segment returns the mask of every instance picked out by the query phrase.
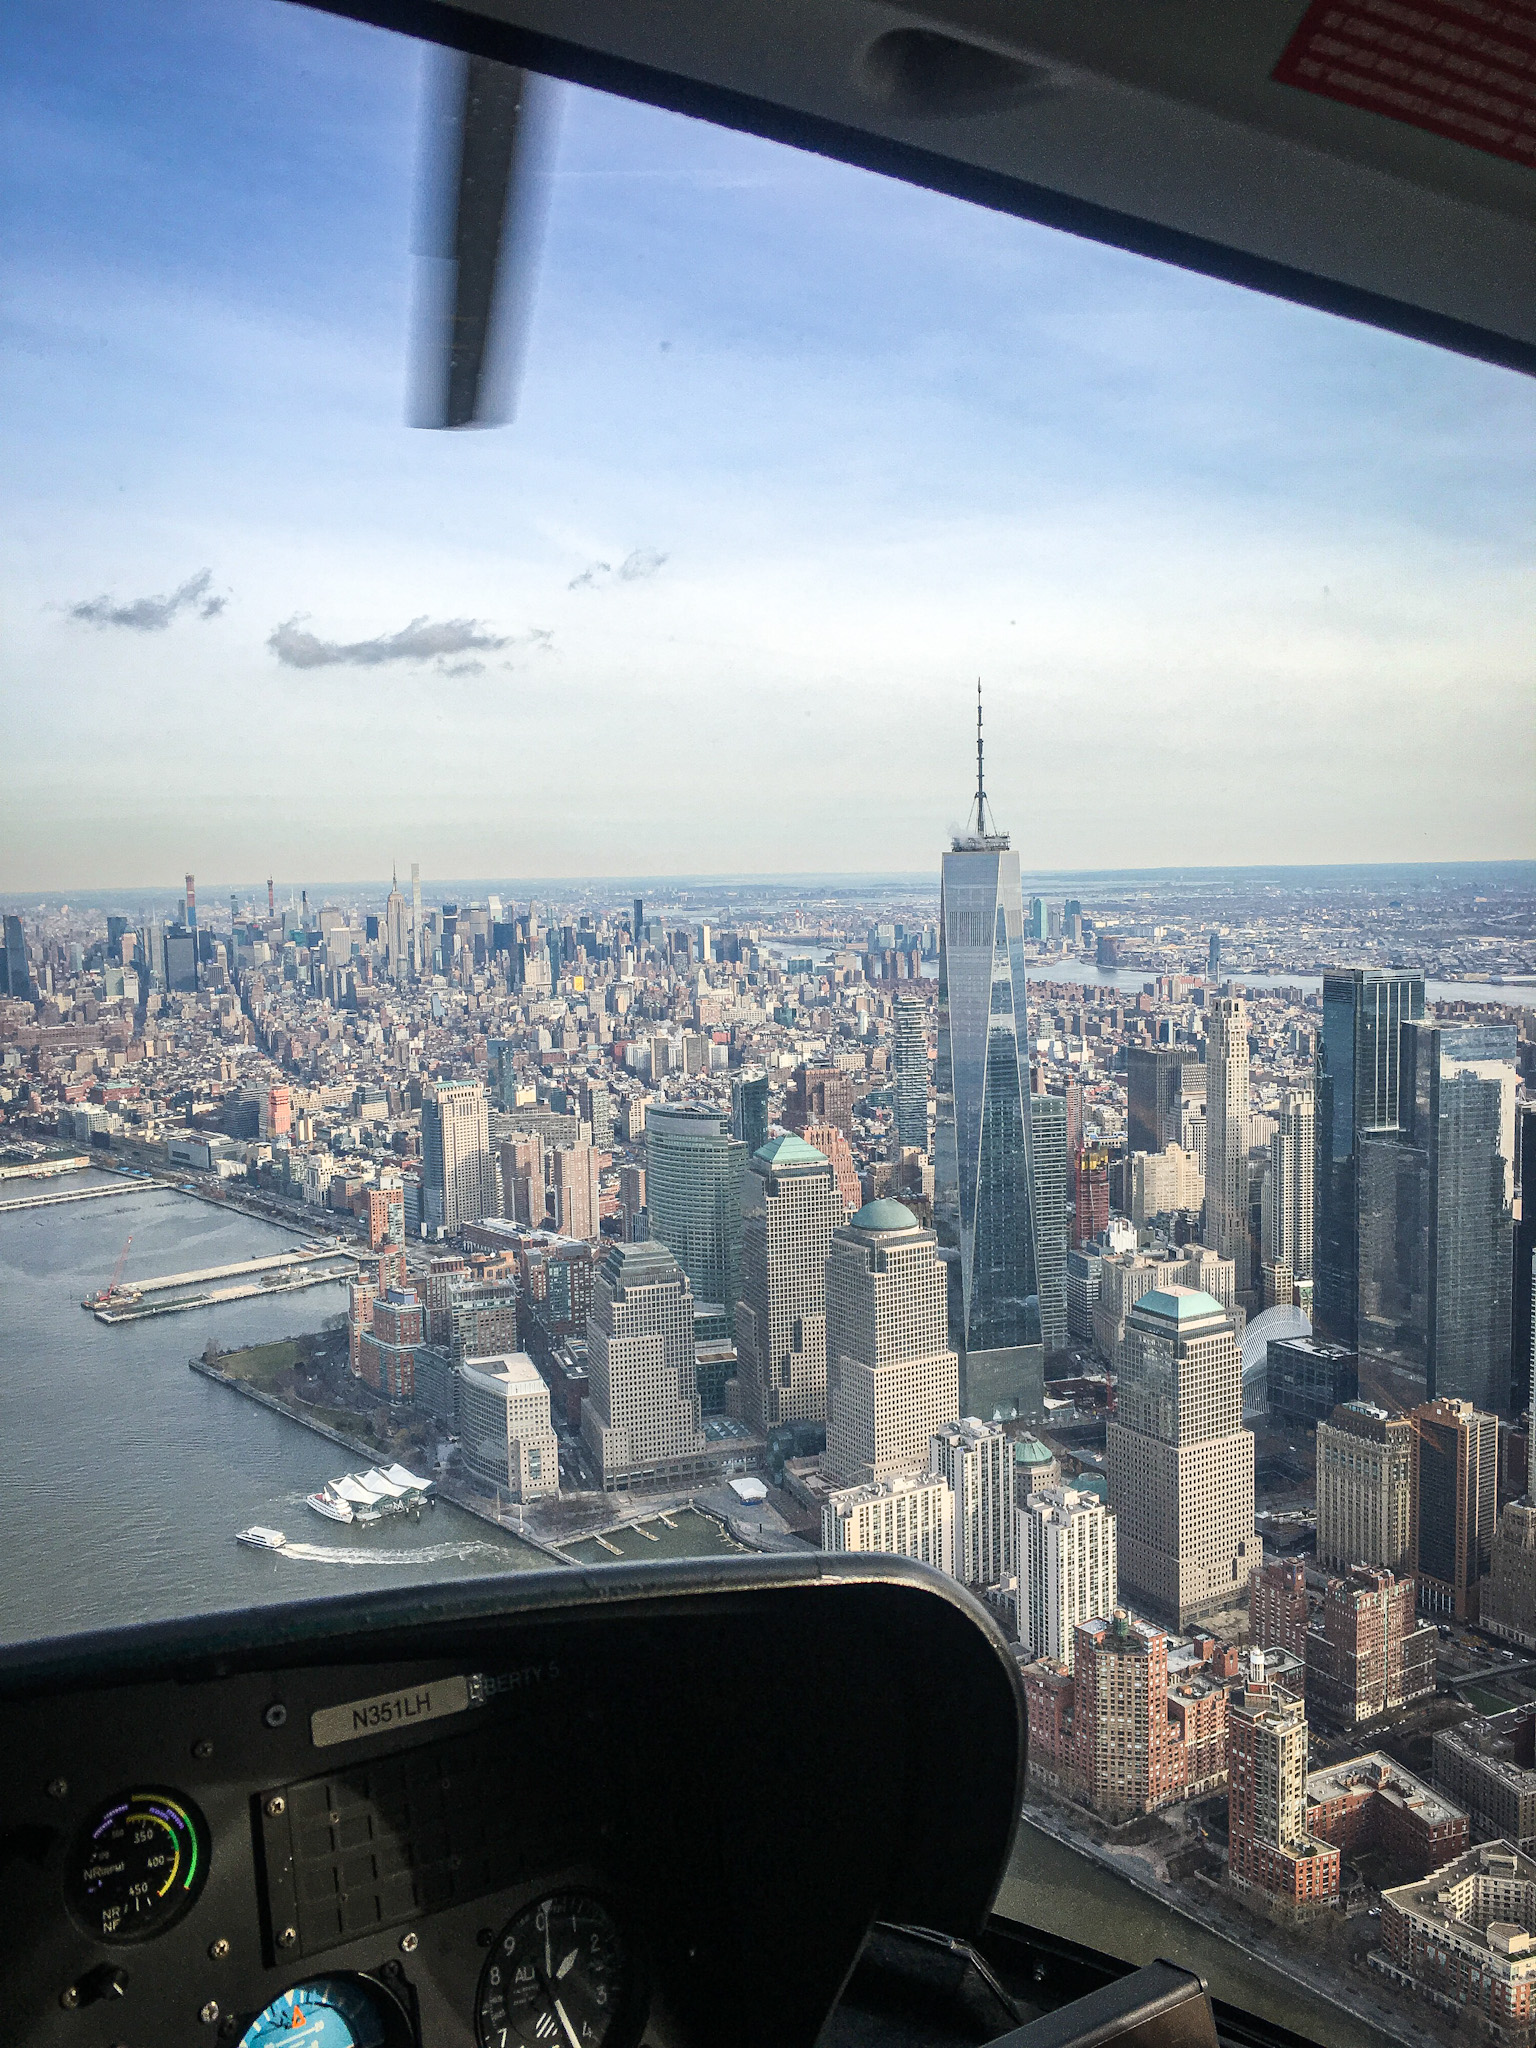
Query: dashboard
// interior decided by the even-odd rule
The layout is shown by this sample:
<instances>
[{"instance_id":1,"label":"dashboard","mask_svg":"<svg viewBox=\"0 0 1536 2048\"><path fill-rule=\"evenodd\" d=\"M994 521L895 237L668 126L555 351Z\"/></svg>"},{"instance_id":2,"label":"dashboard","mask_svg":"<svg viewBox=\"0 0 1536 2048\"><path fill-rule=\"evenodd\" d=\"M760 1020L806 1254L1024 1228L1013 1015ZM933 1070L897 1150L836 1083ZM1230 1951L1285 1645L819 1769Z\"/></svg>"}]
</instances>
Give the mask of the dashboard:
<instances>
[{"instance_id":1,"label":"dashboard","mask_svg":"<svg viewBox=\"0 0 1536 2048\"><path fill-rule=\"evenodd\" d=\"M1007 1860L1022 1784L1024 1722L1014 1658L980 1610L950 1582L894 1558L661 1564L499 1578L121 1631L0 1652L0 1752L6 1790L0 1836L0 2007L13 2048L143 2048L181 2042L238 2048L304 2041L335 2048L684 2048L706 2042L813 2043L878 1918L968 1935L980 1927Z\"/></svg>"}]
</instances>

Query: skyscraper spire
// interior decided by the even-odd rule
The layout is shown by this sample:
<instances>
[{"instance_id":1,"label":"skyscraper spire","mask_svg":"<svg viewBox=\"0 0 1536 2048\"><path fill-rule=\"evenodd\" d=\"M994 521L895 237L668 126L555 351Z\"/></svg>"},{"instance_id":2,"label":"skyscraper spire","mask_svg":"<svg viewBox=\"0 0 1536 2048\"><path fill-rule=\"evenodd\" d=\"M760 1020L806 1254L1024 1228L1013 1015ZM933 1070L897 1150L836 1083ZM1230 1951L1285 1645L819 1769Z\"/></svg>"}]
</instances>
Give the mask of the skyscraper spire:
<instances>
[{"instance_id":1,"label":"skyscraper spire","mask_svg":"<svg viewBox=\"0 0 1536 2048\"><path fill-rule=\"evenodd\" d=\"M986 832L983 760L982 693L981 680L978 676L977 691L977 788L976 801L977 823L976 828L978 837L984 837Z\"/></svg>"}]
</instances>

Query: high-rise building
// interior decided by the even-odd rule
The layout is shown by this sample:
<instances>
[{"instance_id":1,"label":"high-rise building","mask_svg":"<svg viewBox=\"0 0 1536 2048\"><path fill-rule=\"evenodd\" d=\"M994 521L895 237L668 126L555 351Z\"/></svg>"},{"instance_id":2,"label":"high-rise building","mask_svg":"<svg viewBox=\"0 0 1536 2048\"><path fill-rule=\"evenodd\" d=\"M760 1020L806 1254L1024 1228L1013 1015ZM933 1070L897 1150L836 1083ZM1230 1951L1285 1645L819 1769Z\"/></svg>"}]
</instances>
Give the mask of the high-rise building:
<instances>
[{"instance_id":1,"label":"high-rise building","mask_svg":"<svg viewBox=\"0 0 1536 2048\"><path fill-rule=\"evenodd\" d=\"M1207 978L1214 983L1220 979L1221 957L1221 941L1219 932L1212 931L1208 936Z\"/></svg>"},{"instance_id":2,"label":"high-rise building","mask_svg":"<svg viewBox=\"0 0 1536 2048\"><path fill-rule=\"evenodd\" d=\"M1110 1209L1108 1152L1104 1147L1089 1145L1080 1152L1073 1163L1073 1212L1071 1236L1073 1248L1080 1248L1102 1235L1108 1224Z\"/></svg>"},{"instance_id":3,"label":"high-rise building","mask_svg":"<svg viewBox=\"0 0 1536 2048\"><path fill-rule=\"evenodd\" d=\"M411 873L411 970L413 976L420 976L424 968L422 896L421 892L419 864L413 862Z\"/></svg>"},{"instance_id":4,"label":"high-rise building","mask_svg":"<svg viewBox=\"0 0 1536 2048\"><path fill-rule=\"evenodd\" d=\"M895 998L893 1040L895 1080L895 1119L897 1144L912 1147L926 1154L929 1148L928 1102L929 1094L929 1063L927 1039L926 1006L921 996L906 993Z\"/></svg>"},{"instance_id":5,"label":"high-rise building","mask_svg":"<svg viewBox=\"0 0 1536 2048\"><path fill-rule=\"evenodd\" d=\"M1328 1580L1322 1613L1309 1627L1306 1645L1306 1699L1314 1717L1332 1727L1348 1729L1434 1695L1437 1634L1433 1624L1420 1624L1415 1612L1414 1581L1378 1567L1354 1566L1345 1576Z\"/></svg>"},{"instance_id":6,"label":"high-rise building","mask_svg":"<svg viewBox=\"0 0 1536 2048\"><path fill-rule=\"evenodd\" d=\"M844 1223L845 1211L832 1166L825 1156L798 1136L784 1135L765 1143L747 1163L742 1231L740 1297L736 1310L737 1377L744 1421L761 1436L784 1422L826 1418L826 1258L835 1232Z\"/></svg>"},{"instance_id":7,"label":"high-rise building","mask_svg":"<svg viewBox=\"0 0 1536 2048\"><path fill-rule=\"evenodd\" d=\"M185 878L185 926L190 939L191 955L191 987L196 988L199 982L199 949L194 876L189 872Z\"/></svg>"},{"instance_id":8,"label":"high-rise building","mask_svg":"<svg viewBox=\"0 0 1536 2048\"><path fill-rule=\"evenodd\" d=\"M1294 1427L1306 1430L1326 1421L1338 1406L1357 1400L1359 1391L1356 1357L1339 1346L1320 1344L1309 1337L1269 1338L1266 1344L1266 1403L1272 1429Z\"/></svg>"},{"instance_id":9,"label":"high-rise building","mask_svg":"<svg viewBox=\"0 0 1536 2048\"><path fill-rule=\"evenodd\" d=\"M1407 1417L1394 1417L1378 1406L1356 1400L1340 1405L1316 1430L1317 1563L1324 1569L1342 1571L1356 1564L1383 1566L1398 1576L1411 1573L1413 1553L1413 1426Z\"/></svg>"},{"instance_id":10,"label":"high-rise building","mask_svg":"<svg viewBox=\"0 0 1536 2048\"><path fill-rule=\"evenodd\" d=\"M647 1211L651 1236L672 1252L688 1278L696 1303L717 1305L725 1315L727 1332L734 1334L735 1305L740 1293L739 1275L742 1171L747 1155L744 1143L731 1135L730 1117L706 1105L669 1106L657 1103L649 1110L645 1126Z\"/></svg>"},{"instance_id":11,"label":"high-rise building","mask_svg":"<svg viewBox=\"0 0 1536 2048\"><path fill-rule=\"evenodd\" d=\"M1249 1578L1263 1561L1254 1521L1254 1438L1242 1425L1241 1355L1233 1317L1204 1291L1173 1285L1145 1292L1128 1313L1115 1415L1108 1425L1106 1460L1109 1500L1117 1516L1118 1567L1122 1589L1139 1604L1181 1629L1196 1618L1247 1606Z\"/></svg>"},{"instance_id":12,"label":"high-rise building","mask_svg":"<svg viewBox=\"0 0 1536 2048\"><path fill-rule=\"evenodd\" d=\"M731 1085L732 1101L731 1129L733 1137L744 1145L749 1159L769 1141L769 1083L766 1073L754 1072L733 1077Z\"/></svg>"},{"instance_id":13,"label":"high-rise building","mask_svg":"<svg viewBox=\"0 0 1536 2048\"><path fill-rule=\"evenodd\" d=\"M1168 1713L1168 1638L1162 1629L1132 1619L1120 1608L1109 1615L1077 1624L1073 1655L1074 1734L1084 1786L1095 1809L1114 1821L1149 1812L1182 1795L1187 1788L1186 1760Z\"/></svg>"},{"instance_id":14,"label":"high-rise building","mask_svg":"<svg viewBox=\"0 0 1536 2048\"><path fill-rule=\"evenodd\" d=\"M461 1458L466 1472L477 1485L504 1493L512 1502L526 1503L559 1493L558 1441L552 1426L549 1388L526 1353L514 1352L508 1355L465 1358L457 1367L456 1405Z\"/></svg>"},{"instance_id":15,"label":"high-rise building","mask_svg":"<svg viewBox=\"0 0 1536 2048\"><path fill-rule=\"evenodd\" d=\"M1249 1218L1248 1163L1250 1114L1247 1002L1240 998L1220 996L1207 1006L1207 1150L1205 1180L1206 1212L1204 1239L1220 1256L1234 1261L1237 1294L1246 1307L1252 1284Z\"/></svg>"},{"instance_id":16,"label":"high-rise building","mask_svg":"<svg viewBox=\"0 0 1536 2048\"><path fill-rule=\"evenodd\" d=\"M1469 1402L1439 1399L1413 1410L1413 1493L1415 1505L1415 1568L1421 1610L1477 1621L1480 1582L1489 1569L1496 1516L1497 1422L1493 1415L1476 1411Z\"/></svg>"},{"instance_id":17,"label":"high-rise building","mask_svg":"<svg viewBox=\"0 0 1536 2048\"><path fill-rule=\"evenodd\" d=\"M942 1476L925 1472L900 1472L880 1481L836 1489L828 1495L822 1509L822 1549L831 1552L882 1552L920 1560L948 1574L954 1574L954 1532L955 1496Z\"/></svg>"},{"instance_id":18,"label":"high-rise building","mask_svg":"<svg viewBox=\"0 0 1536 2048\"><path fill-rule=\"evenodd\" d=\"M1294 1560L1274 1560L1265 1563L1250 1579L1250 1641L1265 1649L1285 1649L1300 1660L1305 1658L1309 1613L1304 1565Z\"/></svg>"},{"instance_id":19,"label":"high-rise building","mask_svg":"<svg viewBox=\"0 0 1536 2048\"><path fill-rule=\"evenodd\" d=\"M694 1299L686 1272L663 1243L610 1244L593 1282L591 1315L587 1326L589 1395L582 1409L582 1434L607 1490L623 1489L680 1467L686 1470L704 1451L694 1343Z\"/></svg>"},{"instance_id":20,"label":"high-rise building","mask_svg":"<svg viewBox=\"0 0 1536 2048\"><path fill-rule=\"evenodd\" d=\"M555 1226L563 1235L597 1241L601 1234L599 1153L592 1144L555 1147L550 1156L552 1169L551 1189L555 1210Z\"/></svg>"},{"instance_id":21,"label":"high-rise building","mask_svg":"<svg viewBox=\"0 0 1536 2048\"><path fill-rule=\"evenodd\" d=\"M1130 1153L1159 1153L1182 1140L1182 1074L1185 1066L1195 1062L1195 1054L1172 1049L1131 1046L1127 1050L1127 1142Z\"/></svg>"},{"instance_id":22,"label":"high-rise building","mask_svg":"<svg viewBox=\"0 0 1536 2048\"><path fill-rule=\"evenodd\" d=\"M355 1344L358 1377L393 1403L414 1399L414 1359L425 1338L424 1314L417 1292L410 1288L393 1288L371 1302L371 1328L360 1335ZM354 1313L359 1299L354 1291Z\"/></svg>"},{"instance_id":23,"label":"high-rise building","mask_svg":"<svg viewBox=\"0 0 1536 2048\"><path fill-rule=\"evenodd\" d=\"M1282 1095L1274 1131L1268 1143L1268 1170L1263 1181L1261 1243L1264 1263L1285 1266L1294 1280L1310 1277L1312 1269L1314 1223L1313 1208L1313 1182L1315 1163L1314 1103L1311 1091L1287 1090Z\"/></svg>"},{"instance_id":24,"label":"high-rise building","mask_svg":"<svg viewBox=\"0 0 1536 2048\"><path fill-rule=\"evenodd\" d=\"M627 1163L619 1172L619 1191L620 1211L623 1221L622 1235L625 1241L635 1241L649 1234L646 1207L645 1172L643 1167Z\"/></svg>"},{"instance_id":25,"label":"high-rise building","mask_svg":"<svg viewBox=\"0 0 1536 2048\"><path fill-rule=\"evenodd\" d=\"M852 1076L836 1067L810 1067L802 1065L793 1070L785 1097L783 1121L787 1129L803 1133L809 1123L831 1123L851 1139L854 1092Z\"/></svg>"},{"instance_id":26,"label":"high-rise building","mask_svg":"<svg viewBox=\"0 0 1536 2048\"><path fill-rule=\"evenodd\" d=\"M1006 834L989 828L983 780L980 704L978 699L976 830L957 836L942 860L935 1119L935 1221L950 1269L950 1330L963 1362L964 1407L981 1415L1039 1419L1044 1413L1043 1351L1034 1229L1025 982L1020 864Z\"/></svg>"},{"instance_id":27,"label":"high-rise building","mask_svg":"<svg viewBox=\"0 0 1536 2048\"><path fill-rule=\"evenodd\" d=\"M1340 1887L1340 1851L1332 1843L1312 1837L1307 1828L1308 1729L1303 1702L1264 1679L1262 1650L1252 1651L1249 1684L1228 1703L1229 1758L1229 1878L1235 1887L1263 1892L1293 1909L1323 1908L1337 1899Z\"/></svg>"},{"instance_id":28,"label":"high-rise building","mask_svg":"<svg viewBox=\"0 0 1536 2048\"><path fill-rule=\"evenodd\" d=\"M1042 1342L1047 1354L1067 1346L1066 1265L1068 1246L1068 1190L1070 1166L1068 1143L1068 1102L1062 1095L1030 1095L1036 1262Z\"/></svg>"},{"instance_id":29,"label":"high-rise building","mask_svg":"<svg viewBox=\"0 0 1536 2048\"><path fill-rule=\"evenodd\" d=\"M954 1576L973 1586L993 1586L1012 1576L1015 1569L1015 1537L1011 1447L1001 1427L968 1416L935 1432L930 1441L929 1470L944 1479L954 1495Z\"/></svg>"},{"instance_id":30,"label":"high-rise building","mask_svg":"<svg viewBox=\"0 0 1536 2048\"><path fill-rule=\"evenodd\" d=\"M1536 1505L1525 1500L1506 1503L1492 1539L1489 1572L1482 1588L1479 1627L1527 1649L1536 1649Z\"/></svg>"},{"instance_id":31,"label":"high-rise building","mask_svg":"<svg viewBox=\"0 0 1536 2048\"><path fill-rule=\"evenodd\" d=\"M404 1207L404 1192L402 1182L396 1180L367 1189L367 1222L369 1247L376 1252L388 1245L403 1245L405 1238Z\"/></svg>"},{"instance_id":32,"label":"high-rise building","mask_svg":"<svg viewBox=\"0 0 1536 2048\"><path fill-rule=\"evenodd\" d=\"M1523 1405L1533 1421L1528 1433L1531 1457L1530 1499L1536 1504L1536 1103L1518 1107L1516 1144L1520 1197L1520 1216L1514 1227L1512 1293L1511 1378L1511 1413L1518 1413Z\"/></svg>"},{"instance_id":33,"label":"high-rise building","mask_svg":"<svg viewBox=\"0 0 1536 2048\"><path fill-rule=\"evenodd\" d=\"M421 1113L423 1209L425 1222L455 1235L464 1223L477 1222L496 1213L497 1203L485 1093L479 1082L431 1082L424 1088Z\"/></svg>"},{"instance_id":34,"label":"high-rise building","mask_svg":"<svg viewBox=\"0 0 1536 2048\"><path fill-rule=\"evenodd\" d=\"M1360 1339L1362 1362L1391 1374L1398 1397L1466 1399L1489 1412L1507 1412L1510 1404L1510 1306L1512 1295L1516 1048L1513 1026L1449 1026L1411 1021L1400 1032L1400 1127L1362 1138L1360 1148Z\"/></svg>"},{"instance_id":35,"label":"high-rise building","mask_svg":"<svg viewBox=\"0 0 1536 2048\"><path fill-rule=\"evenodd\" d=\"M546 1218L547 1199L544 1146L541 1134L518 1132L502 1140L499 1149L503 1216L535 1229L543 1228Z\"/></svg>"},{"instance_id":36,"label":"high-rise building","mask_svg":"<svg viewBox=\"0 0 1536 2048\"><path fill-rule=\"evenodd\" d=\"M845 1217L860 1208L862 1199L860 1178L848 1138L837 1125L813 1121L806 1124L799 1134L805 1142L823 1154L831 1163L842 1200Z\"/></svg>"},{"instance_id":37,"label":"high-rise building","mask_svg":"<svg viewBox=\"0 0 1536 2048\"><path fill-rule=\"evenodd\" d=\"M633 899L631 926L631 936L637 952L643 941L644 926L643 899L638 896Z\"/></svg>"},{"instance_id":38,"label":"high-rise building","mask_svg":"<svg viewBox=\"0 0 1536 2048\"><path fill-rule=\"evenodd\" d=\"M889 1198L867 1204L833 1235L826 1262L827 1442L823 1468L835 1486L859 1486L926 1465L933 1434L957 1418L959 1407L959 1362L946 1341L945 1275L933 1232L922 1230L908 1208Z\"/></svg>"},{"instance_id":39,"label":"high-rise building","mask_svg":"<svg viewBox=\"0 0 1536 2048\"><path fill-rule=\"evenodd\" d=\"M1329 969L1323 976L1323 1024L1315 1055L1314 1284L1312 1318L1315 1335L1356 1352L1359 1347L1360 1196L1359 1143L1364 1135L1401 1129L1399 1068L1401 1024L1424 1016L1423 975L1386 969Z\"/></svg>"},{"instance_id":40,"label":"high-rise building","mask_svg":"<svg viewBox=\"0 0 1536 2048\"><path fill-rule=\"evenodd\" d=\"M406 978L410 963L410 927L407 900L393 879L391 889L386 899L384 923L387 969L392 978L398 982Z\"/></svg>"},{"instance_id":41,"label":"high-rise building","mask_svg":"<svg viewBox=\"0 0 1536 2048\"><path fill-rule=\"evenodd\" d=\"M1057 1487L1028 1496L1016 1509L1019 1641L1035 1655L1059 1659L1071 1669L1078 1623L1113 1616L1118 1603L1115 1520L1096 1494Z\"/></svg>"}]
</instances>

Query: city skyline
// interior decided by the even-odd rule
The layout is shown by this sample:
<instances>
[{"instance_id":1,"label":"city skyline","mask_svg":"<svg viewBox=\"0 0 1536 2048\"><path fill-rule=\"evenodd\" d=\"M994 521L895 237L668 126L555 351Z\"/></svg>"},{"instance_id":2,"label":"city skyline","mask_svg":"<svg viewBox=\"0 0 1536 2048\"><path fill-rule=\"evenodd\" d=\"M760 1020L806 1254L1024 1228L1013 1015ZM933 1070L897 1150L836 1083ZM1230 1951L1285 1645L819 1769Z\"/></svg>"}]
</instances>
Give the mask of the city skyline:
<instances>
[{"instance_id":1,"label":"city skyline","mask_svg":"<svg viewBox=\"0 0 1536 2048\"><path fill-rule=\"evenodd\" d=\"M1081 841L1085 790L1116 793L1092 810L1103 861L1251 862L1281 846L1326 858L1529 855L1536 841L1514 732L1529 730L1529 388L1508 373L758 141L583 91L566 91L541 291L519 424L499 434L428 436L404 427L421 53L388 33L288 10L159 10L152 24L84 1L20 25L7 101L25 139L9 171L17 306L4 440L13 487L4 561L11 795L0 860L8 887L109 885L194 863L207 874L383 867L371 801L443 872L485 865L591 872L856 866L877 843L894 864L920 866L948 836L968 750L962 700L978 671L988 679L996 788L1030 792L1026 864ZM1194 804L1172 804L1199 734L1221 731L1225 753ZM737 803L744 782L777 788L773 806ZM113 764L82 805L85 761ZM312 779L330 801L291 800Z\"/></svg>"}]
</instances>

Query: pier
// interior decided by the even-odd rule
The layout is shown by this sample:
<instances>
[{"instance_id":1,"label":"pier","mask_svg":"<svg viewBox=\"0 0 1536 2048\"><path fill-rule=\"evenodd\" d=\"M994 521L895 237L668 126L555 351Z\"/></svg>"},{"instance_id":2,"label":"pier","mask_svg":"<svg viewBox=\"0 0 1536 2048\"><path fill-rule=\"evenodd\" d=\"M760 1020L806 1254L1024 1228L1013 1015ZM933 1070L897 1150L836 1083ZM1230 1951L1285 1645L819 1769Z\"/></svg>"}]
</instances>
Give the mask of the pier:
<instances>
[{"instance_id":1,"label":"pier","mask_svg":"<svg viewBox=\"0 0 1536 2048\"><path fill-rule=\"evenodd\" d=\"M94 1200L140 1192L147 1185L154 1184L141 1181L116 1181L110 1185L58 1191L0 1201L0 1213L34 1209L66 1203Z\"/></svg>"},{"instance_id":2,"label":"pier","mask_svg":"<svg viewBox=\"0 0 1536 2048\"><path fill-rule=\"evenodd\" d=\"M139 1280L122 1287L105 1300L87 1298L82 1304L101 1322L111 1324L137 1320L225 1302L292 1291L355 1277L358 1263L355 1253L329 1246L321 1249L297 1250L211 1268Z\"/></svg>"}]
</instances>

